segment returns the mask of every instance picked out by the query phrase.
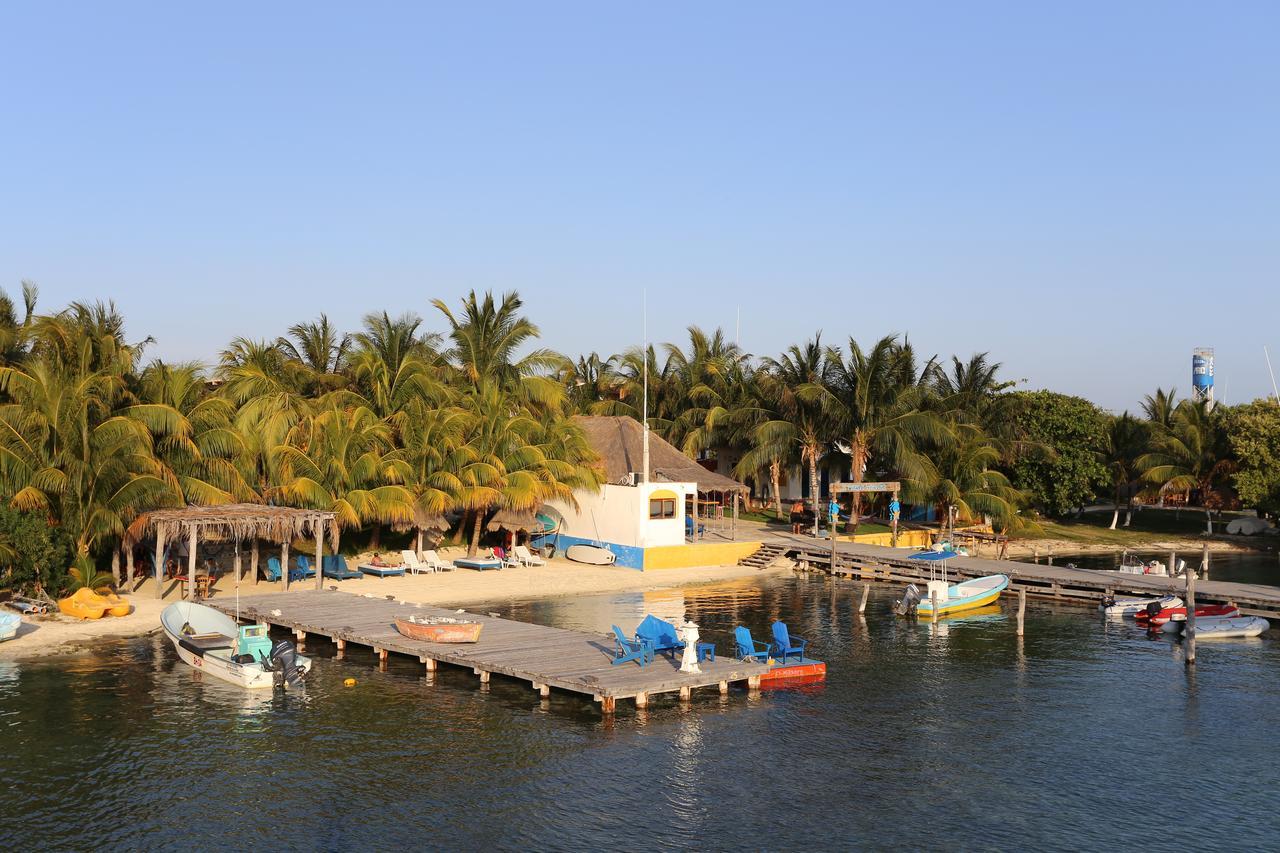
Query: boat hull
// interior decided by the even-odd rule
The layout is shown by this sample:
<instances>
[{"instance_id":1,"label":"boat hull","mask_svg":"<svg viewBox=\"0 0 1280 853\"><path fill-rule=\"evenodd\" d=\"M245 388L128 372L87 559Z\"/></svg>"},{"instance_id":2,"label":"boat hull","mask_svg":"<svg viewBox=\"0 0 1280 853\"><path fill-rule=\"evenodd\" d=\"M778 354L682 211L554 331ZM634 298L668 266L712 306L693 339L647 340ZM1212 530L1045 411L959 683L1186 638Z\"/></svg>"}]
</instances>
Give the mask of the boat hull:
<instances>
[{"instance_id":1,"label":"boat hull","mask_svg":"<svg viewBox=\"0 0 1280 853\"><path fill-rule=\"evenodd\" d=\"M800 661L787 664L776 664L767 672L760 676L760 684L762 688L777 687L782 687L825 680L826 670L826 662L805 658Z\"/></svg>"},{"instance_id":2,"label":"boat hull","mask_svg":"<svg viewBox=\"0 0 1280 853\"><path fill-rule=\"evenodd\" d=\"M1163 609L1153 616L1148 617L1144 610L1135 614L1135 620L1141 625L1156 627L1162 626L1171 621L1185 621L1187 611L1186 607L1176 607ZM1195 608L1196 619L1211 617L1228 617L1241 615L1237 607L1227 605L1208 605Z\"/></svg>"},{"instance_id":3,"label":"boat hull","mask_svg":"<svg viewBox=\"0 0 1280 853\"><path fill-rule=\"evenodd\" d=\"M1008 587L1009 579L1004 575L995 575L966 581L951 588L953 594L945 601L940 601L937 610L937 616L951 615L984 607L997 601L1004 590ZM922 616L933 616L934 612L932 600L921 600L917 606L917 613ZM980 591L969 595L964 595L967 586L981 584ZM992 579L996 579L994 583L986 583ZM962 593L957 597L956 592Z\"/></svg>"},{"instance_id":4,"label":"boat hull","mask_svg":"<svg viewBox=\"0 0 1280 853\"><path fill-rule=\"evenodd\" d=\"M21 624L21 618L15 614L0 614L0 641L12 639L16 634Z\"/></svg>"},{"instance_id":5,"label":"boat hull","mask_svg":"<svg viewBox=\"0 0 1280 853\"><path fill-rule=\"evenodd\" d=\"M236 631L236 623L229 617L202 605L180 602L166 607L161 619L162 629L182 661L197 670L224 681L249 689L269 689L275 685L275 674L258 663L238 663L231 659L231 647L202 650L198 649L182 633L181 625L191 620L199 620L199 624L190 623L202 631L216 631L226 635L228 642ZM297 654L295 663L304 675L311 670L311 659Z\"/></svg>"},{"instance_id":6,"label":"boat hull","mask_svg":"<svg viewBox=\"0 0 1280 853\"><path fill-rule=\"evenodd\" d=\"M1212 617L1196 618L1196 639L1223 639L1256 637L1270 629L1270 623L1264 618L1254 616ZM1186 620L1167 622L1162 629L1165 633L1175 633L1185 631Z\"/></svg>"},{"instance_id":7,"label":"boat hull","mask_svg":"<svg viewBox=\"0 0 1280 853\"><path fill-rule=\"evenodd\" d=\"M425 624L397 618L395 622L397 630L403 635L412 639L436 643L474 643L478 641L483 627L483 623L455 623Z\"/></svg>"},{"instance_id":8,"label":"boat hull","mask_svg":"<svg viewBox=\"0 0 1280 853\"><path fill-rule=\"evenodd\" d=\"M591 545L576 544L569 546L565 553L566 558L572 561L595 565L613 565L616 560L616 555L608 549Z\"/></svg>"},{"instance_id":9,"label":"boat hull","mask_svg":"<svg viewBox=\"0 0 1280 853\"><path fill-rule=\"evenodd\" d=\"M1160 597L1136 597L1116 599L1113 604L1100 606L1104 613L1109 616L1128 617L1134 617L1138 612L1145 611L1146 607L1151 603L1159 604L1162 609L1183 606L1183 600L1177 596L1168 595Z\"/></svg>"}]
</instances>

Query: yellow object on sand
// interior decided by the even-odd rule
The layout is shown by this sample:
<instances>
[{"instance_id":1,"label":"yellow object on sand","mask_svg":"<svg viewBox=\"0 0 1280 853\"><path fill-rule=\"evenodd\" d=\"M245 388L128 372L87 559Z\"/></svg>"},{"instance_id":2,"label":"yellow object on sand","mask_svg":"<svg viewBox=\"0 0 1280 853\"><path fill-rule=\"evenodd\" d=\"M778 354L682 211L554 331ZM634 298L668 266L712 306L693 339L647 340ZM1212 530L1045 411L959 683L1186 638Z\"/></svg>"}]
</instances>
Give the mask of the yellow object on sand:
<instances>
[{"instance_id":1,"label":"yellow object on sand","mask_svg":"<svg viewBox=\"0 0 1280 853\"><path fill-rule=\"evenodd\" d=\"M348 687L356 686L357 680L354 678L348 678L344 680L344 685Z\"/></svg>"},{"instance_id":2,"label":"yellow object on sand","mask_svg":"<svg viewBox=\"0 0 1280 853\"><path fill-rule=\"evenodd\" d=\"M131 610L131 606L127 598L118 595L114 593L109 593L101 596L107 604L107 612L112 616L120 617L127 616Z\"/></svg>"},{"instance_id":3,"label":"yellow object on sand","mask_svg":"<svg viewBox=\"0 0 1280 853\"><path fill-rule=\"evenodd\" d=\"M61 612L67 615L83 619L96 619L101 618L110 605L104 597L87 588L82 588L69 597L59 600L58 605Z\"/></svg>"}]
</instances>

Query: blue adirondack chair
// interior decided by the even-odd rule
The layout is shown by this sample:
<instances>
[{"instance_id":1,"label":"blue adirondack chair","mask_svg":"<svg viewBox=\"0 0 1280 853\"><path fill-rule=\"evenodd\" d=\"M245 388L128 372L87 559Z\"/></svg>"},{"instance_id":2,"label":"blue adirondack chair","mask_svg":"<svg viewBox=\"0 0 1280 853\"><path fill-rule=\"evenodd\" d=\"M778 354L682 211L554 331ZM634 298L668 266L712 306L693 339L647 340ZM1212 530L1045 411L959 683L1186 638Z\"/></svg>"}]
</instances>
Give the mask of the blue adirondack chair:
<instances>
[{"instance_id":1,"label":"blue adirondack chair","mask_svg":"<svg viewBox=\"0 0 1280 853\"><path fill-rule=\"evenodd\" d=\"M291 569L290 577L290 581L314 578L316 573L315 569L311 565L309 559L304 553L297 556L297 563L296 568Z\"/></svg>"},{"instance_id":2,"label":"blue adirondack chair","mask_svg":"<svg viewBox=\"0 0 1280 853\"><path fill-rule=\"evenodd\" d=\"M739 625L735 630L735 657L740 660L757 660L763 662L769 658L769 645L753 639L748 628Z\"/></svg>"},{"instance_id":3,"label":"blue adirondack chair","mask_svg":"<svg viewBox=\"0 0 1280 853\"><path fill-rule=\"evenodd\" d=\"M674 660L676 652L682 652L686 645L680 638L676 629L671 623L650 614L645 617L636 630L635 636L637 641L646 642L652 647L655 653L669 652Z\"/></svg>"},{"instance_id":4,"label":"blue adirondack chair","mask_svg":"<svg viewBox=\"0 0 1280 853\"><path fill-rule=\"evenodd\" d=\"M615 665L630 661L636 661L642 668L655 658L653 648L646 642L635 640L629 640L618 626L614 625L612 629L614 633L616 643L615 656L611 663Z\"/></svg>"},{"instance_id":5,"label":"blue adirondack chair","mask_svg":"<svg viewBox=\"0 0 1280 853\"><path fill-rule=\"evenodd\" d=\"M362 573L349 568L343 555L329 555L322 558L322 570L324 577L337 580L357 579L362 577Z\"/></svg>"},{"instance_id":6,"label":"blue adirondack chair","mask_svg":"<svg viewBox=\"0 0 1280 853\"><path fill-rule=\"evenodd\" d=\"M781 621L774 621L772 628L774 642L769 650L776 657L780 658L784 664L789 654L796 654L799 660L803 660L807 641L803 638L790 635L786 624Z\"/></svg>"},{"instance_id":7,"label":"blue adirondack chair","mask_svg":"<svg viewBox=\"0 0 1280 853\"><path fill-rule=\"evenodd\" d=\"M280 560L278 557L273 556L268 558L266 567L264 571L264 576L267 581L276 582L282 580L282 570ZM289 581L293 582L305 579L305 575L297 568L291 567L289 570Z\"/></svg>"},{"instance_id":8,"label":"blue adirondack chair","mask_svg":"<svg viewBox=\"0 0 1280 853\"><path fill-rule=\"evenodd\" d=\"M686 515L685 519L686 537L690 538L694 538L695 534L695 523L692 516ZM706 525L699 522L696 526L696 535L700 538L704 536L706 531Z\"/></svg>"}]
</instances>

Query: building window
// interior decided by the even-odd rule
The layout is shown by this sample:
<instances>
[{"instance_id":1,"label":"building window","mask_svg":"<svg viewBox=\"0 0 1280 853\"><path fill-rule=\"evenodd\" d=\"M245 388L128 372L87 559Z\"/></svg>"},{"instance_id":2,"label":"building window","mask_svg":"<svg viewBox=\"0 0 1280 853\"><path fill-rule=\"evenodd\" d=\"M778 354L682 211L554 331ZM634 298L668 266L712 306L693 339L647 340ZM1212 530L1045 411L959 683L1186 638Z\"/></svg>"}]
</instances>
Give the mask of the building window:
<instances>
[{"instance_id":1,"label":"building window","mask_svg":"<svg viewBox=\"0 0 1280 853\"><path fill-rule=\"evenodd\" d=\"M648 502L650 503L649 514L651 519L671 519L675 517L675 503L674 499L652 499Z\"/></svg>"}]
</instances>

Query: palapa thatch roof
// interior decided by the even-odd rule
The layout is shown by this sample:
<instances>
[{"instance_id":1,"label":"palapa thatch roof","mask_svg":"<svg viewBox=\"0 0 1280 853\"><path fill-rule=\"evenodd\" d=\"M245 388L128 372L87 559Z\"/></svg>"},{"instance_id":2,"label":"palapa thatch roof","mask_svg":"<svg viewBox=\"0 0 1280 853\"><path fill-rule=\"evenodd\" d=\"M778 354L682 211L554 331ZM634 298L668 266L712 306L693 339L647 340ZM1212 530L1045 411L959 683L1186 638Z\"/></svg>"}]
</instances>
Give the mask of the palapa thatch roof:
<instances>
[{"instance_id":1,"label":"palapa thatch roof","mask_svg":"<svg viewBox=\"0 0 1280 853\"><path fill-rule=\"evenodd\" d=\"M130 526L128 538L137 543L149 533L167 538L181 536L194 526L201 538L264 539L269 541L284 542L315 535L317 525L331 524L335 516L335 512L243 503L207 507L195 506L157 510L141 515Z\"/></svg>"},{"instance_id":2,"label":"palapa thatch roof","mask_svg":"<svg viewBox=\"0 0 1280 853\"><path fill-rule=\"evenodd\" d=\"M619 483L628 473L643 471L643 428L640 422L628 417L600 416L578 416L573 419L584 431L591 446L601 458L607 482ZM748 487L734 479L706 469L651 431L650 436L650 481L695 482L699 492L749 492Z\"/></svg>"},{"instance_id":3,"label":"palapa thatch roof","mask_svg":"<svg viewBox=\"0 0 1280 853\"><path fill-rule=\"evenodd\" d=\"M403 532L420 529L424 531L434 530L443 532L449 530L450 526L448 521L443 515L426 513L422 508L415 505L412 519L404 521L399 521L392 524L392 529L398 532Z\"/></svg>"},{"instance_id":4,"label":"palapa thatch roof","mask_svg":"<svg viewBox=\"0 0 1280 853\"><path fill-rule=\"evenodd\" d=\"M536 517L536 513L531 511L526 512L507 509L501 509L489 520L486 526L491 533L501 529L505 529L513 531L526 531L541 530L543 525Z\"/></svg>"}]
</instances>

